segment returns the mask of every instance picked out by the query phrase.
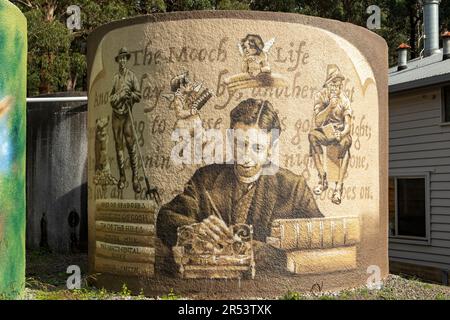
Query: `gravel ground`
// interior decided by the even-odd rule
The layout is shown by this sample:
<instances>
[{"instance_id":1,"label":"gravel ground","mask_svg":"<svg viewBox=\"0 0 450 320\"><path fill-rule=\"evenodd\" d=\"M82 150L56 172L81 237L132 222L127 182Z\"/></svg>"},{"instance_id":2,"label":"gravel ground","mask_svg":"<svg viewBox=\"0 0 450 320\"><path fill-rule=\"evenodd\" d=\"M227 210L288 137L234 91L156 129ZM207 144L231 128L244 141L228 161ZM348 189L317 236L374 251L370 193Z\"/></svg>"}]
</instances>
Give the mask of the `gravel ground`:
<instances>
[{"instance_id":1,"label":"gravel ground","mask_svg":"<svg viewBox=\"0 0 450 320\"><path fill-rule=\"evenodd\" d=\"M85 278L83 281L81 290L67 290L66 283L68 275L65 271L69 265L76 265L80 267L82 275L87 273L87 255L83 253L68 255L59 255L41 251L32 251L27 253L27 281L24 299L39 300L77 299L88 300L110 299L115 300L151 300L155 298L148 298L141 294L137 296L132 296L129 290L124 286L120 292L111 292L104 290L99 290L88 286ZM383 284L381 290L370 290L366 288L360 288L335 292L324 292L316 294L306 293L288 292L278 299L303 300L420 300L450 300L450 287L427 283L416 279L390 275ZM156 298L166 300L175 299L184 299L172 291L163 296Z\"/></svg>"},{"instance_id":2,"label":"gravel ground","mask_svg":"<svg viewBox=\"0 0 450 320\"><path fill-rule=\"evenodd\" d=\"M396 275L391 274L383 284L381 289L377 290L370 290L366 288L359 288L334 292L325 292L317 295L307 294L288 293L281 299L291 299L300 300L304 299L321 300L327 300L331 299L342 300L450 300L450 287L427 283L416 279L410 279Z\"/></svg>"}]
</instances>

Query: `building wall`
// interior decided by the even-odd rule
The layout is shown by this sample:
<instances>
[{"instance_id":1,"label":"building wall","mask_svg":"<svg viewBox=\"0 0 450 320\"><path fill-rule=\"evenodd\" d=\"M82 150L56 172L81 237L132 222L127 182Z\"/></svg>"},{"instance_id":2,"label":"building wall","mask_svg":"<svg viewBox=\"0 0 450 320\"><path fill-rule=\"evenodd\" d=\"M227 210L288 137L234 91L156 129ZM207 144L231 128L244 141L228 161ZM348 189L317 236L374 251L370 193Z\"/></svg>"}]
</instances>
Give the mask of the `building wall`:
<instances>
[{"instance_id":1,"label":"building wall","mask_svg":"<svg viewBox=\"0 0 450 320\"><path fill-rule=\"evenodd\" d=\"M86 184L87 152L87 105L83 102L49 102L44 103L28 103L27 160L27 248L44 248L57 252L71 252L85 249L87 238L87 188ZM51 96L71 96L75 93L64 93ZM76 93L78 96L86 93Z\"/></svg>"},{"instance_id":2,"label":"building wall","mask_svg":"<svg viewBox=\"0 0 450 320\"><path fill-rule=\"evenodd\" d=\"M430 180L430 225L430 241L425 243L400 242L391 238L389 244L389 256L391 260L402 262L435 267L446 270L450 269L450 126L441 125L441 91L439 87L391 96L389 110L390 133L389 142L389 164L390 176L401 174L409 174L413 175L419 173L429 174Z\"/></svg>"}]
</instances>

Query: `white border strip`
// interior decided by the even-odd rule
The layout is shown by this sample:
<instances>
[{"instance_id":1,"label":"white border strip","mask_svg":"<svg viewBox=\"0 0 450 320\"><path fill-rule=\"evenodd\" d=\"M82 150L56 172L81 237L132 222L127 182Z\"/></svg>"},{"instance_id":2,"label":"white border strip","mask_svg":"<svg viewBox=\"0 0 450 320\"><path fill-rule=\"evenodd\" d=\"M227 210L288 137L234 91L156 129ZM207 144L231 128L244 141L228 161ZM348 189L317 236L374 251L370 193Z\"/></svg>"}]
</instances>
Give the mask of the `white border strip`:
<instances>
[{"instance_id":1,"label":"white border strip","mask_svg":"<svg viewBox=\"0 0 450 320\"><path fill-rule=\"evenodd\" d=\"M77 96L75 97L41 97L27 98L26 101L28 103L50 102L85 102L89 101L87 96Z\"/></svg>"}]
</instances>

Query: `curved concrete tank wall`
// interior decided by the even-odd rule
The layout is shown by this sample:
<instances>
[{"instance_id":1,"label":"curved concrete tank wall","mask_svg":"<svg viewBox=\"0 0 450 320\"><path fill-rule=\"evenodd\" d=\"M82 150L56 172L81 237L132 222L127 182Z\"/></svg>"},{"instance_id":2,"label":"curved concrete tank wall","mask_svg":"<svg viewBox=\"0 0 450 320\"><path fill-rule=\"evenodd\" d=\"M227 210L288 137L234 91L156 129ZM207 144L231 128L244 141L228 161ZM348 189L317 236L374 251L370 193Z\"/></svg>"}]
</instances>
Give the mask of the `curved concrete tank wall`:
<instances>
[{"instance_id":1,"label":"curved concrete tank wall","mask_svg":"<svg viewBox=\"0 0 450 320\"><path fill-rule=\"evenodd\" d=\"M87 175L87 106L85 102L34 102L28 104L27 147L27 247L35 249L40 248L63 253L86 250L87 243L87 187L86 183ZM85 96L83 92L67 92L56 94L44 95L39 97L68 97Z\"/></svg>"},{"instance_id":2,"label":"curved concrete tank wall","mask_svg":"<svg viewBox=\"0 0 450 320\"><path fill-rule=\"evenodd\" d=\"M25 279L25 147L26 113L25 109L26 89L26 74L27 30L26 19L20 11L8 1L0 0L0 297L18 297L24 289Z\"/></svg>"},{"instance_id":3,"label":"curved concrete tank wall","mask_svg":"<svg viewBox=\"0 0 450 320\"><path fill-rule=\"evenodd\" d=\"M138 292L141 288L149 295L165 294L172 289L180 295L212 298L273 297L290 291L327 290L360 286L381 281L388 273L387 236L387 46L383 39L365 29L346 23L292 14L220 11L173 13L147 16L111 23L96 30L88 40L89 86L88 126L89 138L89 256L91 272L96 274L97 285L118 289L125 283Z\"/></svg>"}]
</instances>

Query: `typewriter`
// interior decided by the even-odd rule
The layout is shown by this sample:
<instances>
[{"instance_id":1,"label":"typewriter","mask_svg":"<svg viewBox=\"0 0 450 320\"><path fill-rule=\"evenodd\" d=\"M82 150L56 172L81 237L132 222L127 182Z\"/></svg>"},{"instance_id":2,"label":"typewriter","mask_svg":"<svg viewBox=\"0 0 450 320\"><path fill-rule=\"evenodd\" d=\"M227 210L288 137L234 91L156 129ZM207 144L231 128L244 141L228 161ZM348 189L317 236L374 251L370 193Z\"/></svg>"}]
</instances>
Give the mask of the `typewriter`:
<instances>
[{"instance_id":1,"label":"typewriter","mask_svg":"<svg viewBox=\"0 0 450 320\"><path fill-rule=\"evenodd\" d=\"M179 227L177 231L178 237L177 243L173 250L174 259L178 267L179 274L181 278L190 279L234 279L249 278L254 279L255 273L255 265L252 245L253 233L252 226L244 224L237 224L230 227L233 234L233 238L221 240L213 245L209 242L203 239L199 230L200 223Z\"/></svg>"}]
</instances>

